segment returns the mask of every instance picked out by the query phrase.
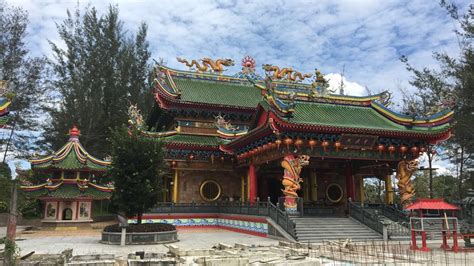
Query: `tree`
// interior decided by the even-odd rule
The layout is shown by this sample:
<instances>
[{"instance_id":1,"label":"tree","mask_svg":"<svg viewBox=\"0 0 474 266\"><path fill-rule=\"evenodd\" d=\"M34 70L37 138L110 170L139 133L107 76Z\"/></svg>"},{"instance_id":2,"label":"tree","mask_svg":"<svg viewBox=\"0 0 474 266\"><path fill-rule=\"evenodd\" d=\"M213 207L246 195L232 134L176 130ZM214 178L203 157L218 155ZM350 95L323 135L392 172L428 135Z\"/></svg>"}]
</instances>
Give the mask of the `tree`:
<instances>
[{"instance_id":1,"label":"tree","mask_svg":"<svg viewBox=\"0 0 474 266\"><path fill-rule=\"evenodd\" d=\"M151 71L149 45L146 39L147 31L147 25L142 22L135 37L127 33L123 28L123 24L119 18L119 11L117 7L110 6L106 14L100 16L95 8L86 8L83 15L77 7L74 14L67 12L68 18L57 26L60 38L65 43L65 48L57 43L50 42L53 52L54 58L51 62L54 75L52 97L52 102L57 101L47 110L51 118L45 129L45 143L50 144L56 149L61 145L63 133L73 124L80 126L83 132L82 142L94 154L104 157L109 153L110 147L105 137L110 135L110 129L126 123L127 119L127 108L130 103L137 104L143 110L147 111L152 107L149 95Z\"/></svg>"},{"instance_id":2,"label":"tree","mask_svg":"<svg viewBox=\"0 0 474 266\"><path fill-rule=\"evenodd\" d=\"M37 139L35 132L40 130L39 118L41 114L40 107L42 105L46 88L43 77L46 75L46 59L42 57L30 57L25 43L25 39L27 35L28 15L26 11L20 8L8 7L3 0L0 4L0 9L2 13L0 17L0 78L8 81L9 85L9 89L14 96L12 105L10 107L11 115L10 128L2 138L2 157L0 160L5 161L5 157L9 151L15 151L17 156L25 156L29 151Z\"/></svg>"},{"instance_id":3,"label":"tree","mask_svg":"<svg viewBox=\"0 0 474 266\"><path fill-rule=\"evenodd\" d=\"M129 129L123 127L113 131L110 140L112 148L112 164L109 172L115 185L115 190L112 196L112 206L118 211L123 212L128 216L137 216L137 224L141 223L143 213L155 205L162 193L163 178L167 173L167 169L165 164L163 146L161 142L140 137L137 129Z\"/></svg>"},{"instance_id":4,"label":"tree","mask_svg":"<svg viewBox=\"0 0 474 266\"><path fill-rule=\"evenodd\" d=\"M454 111L455 122L454 127L454 135L441 149L445 158L451 160L457 167L458 196L461 198L465 196L463 187L469 174L465 170L473 167L474 163L473 159L474 153L474 133L471 128L474 122L474 4L471 4L465 14L459 15L455 5L441 1L441 4L458 24L461 29L455 32L461 51L457 59L445 53L434 53L434 57L439 63L439 70L425 68L420 71L409 64L407 57L402 57L402 61L406 63L407 68L414 76L410 83L419 90L405 100L405 110L409 113L421 115L429 115L445 107L451 107ZM431 184L433 176L431 171L430 176Z\"/></svg>"}]
</instances>

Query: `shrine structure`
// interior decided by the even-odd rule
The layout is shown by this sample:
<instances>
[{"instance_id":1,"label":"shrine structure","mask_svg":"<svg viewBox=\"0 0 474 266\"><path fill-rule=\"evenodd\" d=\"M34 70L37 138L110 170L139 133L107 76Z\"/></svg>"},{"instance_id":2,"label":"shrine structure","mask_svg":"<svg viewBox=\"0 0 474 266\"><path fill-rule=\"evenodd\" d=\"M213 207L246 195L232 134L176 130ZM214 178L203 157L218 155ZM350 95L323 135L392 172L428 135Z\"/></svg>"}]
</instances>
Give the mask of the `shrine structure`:
<instances>
[{"instance_id":1,"label":"shrine structure","mask_svg":"<svg viewBox=\"0 0 474 266\"><path fill-rule=\"evenodd\" d=\"M102 200L110 198L114 187L110 184L100 185L101 179L106 173L110 162L98 159L90 155L84 148L79 141L80 131L74 126L69 132L69 140L63 147L50 155L41 158L29 160L33 171L44 174L44 182L37 185L30 183L21 185L21 189L25 192L28 197L40 199L44 205L44 217L41 223L45 226L76 226L84 224L88 224L92 222L92 204L94 200Z\"/></svg>"},{"instance_id":2,"label":"shrine structure","mask_svg":"<svg viewBox=\"0 0 474 266\"><path fill-rule=\"evenodd\" d=\"M234 75L223 75L224 67L235 64L229 59L212 60L208 58L190 61L178 57L190 70L177 70L164 65L157 65L154 92L156 104L147 121L143 121L137 110L132 111L131 124L139 128L144 137L164 141L166 149L166 158L172 170L172 174L164 179L163 200L178 203L226 201L254 202L268 199L274 203L284 196L284 206L290 211L294 210L296 197L302 198L305 205L333 214L344 213L348 200L364 202L363 179L373 177L386 181L386 203L394 203L394 193L390 176L396 171L403 205L409 204L415 192L409 178L417 166L416 160L429 146L448 139L451 134L453 112L447 108L426 118L397 113L389 109L390 96L388 92L360 97L336 94L330 89L327 81L318 69L313 73L300 73L291 68L282 68L272 65L264 64L265 78L257 73L255 60L247 56L242 61L242 70Z\"/></svg>"}]
</instances>

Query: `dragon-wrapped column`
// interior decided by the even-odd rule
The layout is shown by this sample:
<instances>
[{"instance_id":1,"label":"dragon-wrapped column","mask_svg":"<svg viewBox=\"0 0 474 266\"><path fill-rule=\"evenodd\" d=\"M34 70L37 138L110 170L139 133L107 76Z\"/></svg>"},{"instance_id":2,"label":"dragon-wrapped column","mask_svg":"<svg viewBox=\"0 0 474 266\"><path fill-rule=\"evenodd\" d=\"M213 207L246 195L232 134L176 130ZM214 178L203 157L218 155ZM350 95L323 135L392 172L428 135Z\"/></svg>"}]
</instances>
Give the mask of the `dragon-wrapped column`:
<instances>
[{"instance_id":1,"label":"dragon-wrapped column","mask_svg":"<svg viewBox=\"0 0 474 266\"><path fill-rule=\"evenodd\" d=\"M291 154L284 157L280 165L284 168L284 175L282 180L282 184L284 187L283 191L284 197L284 206L286 211L292 213L297 213L297 200L298 196L297 191L301 189L300 183L302 182L300 175L302 167L309 164L309 156L303 155L296 157Z\"/></svg>"}]
</instances>

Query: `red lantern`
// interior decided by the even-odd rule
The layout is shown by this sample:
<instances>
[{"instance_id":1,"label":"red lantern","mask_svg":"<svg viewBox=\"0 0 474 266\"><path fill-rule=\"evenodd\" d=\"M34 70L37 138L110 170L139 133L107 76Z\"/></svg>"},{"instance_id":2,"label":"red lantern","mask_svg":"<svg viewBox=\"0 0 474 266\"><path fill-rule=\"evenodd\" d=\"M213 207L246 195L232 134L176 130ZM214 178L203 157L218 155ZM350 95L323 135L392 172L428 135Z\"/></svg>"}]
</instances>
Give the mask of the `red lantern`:
<instances>
[{"instance_id":1,"label":"red lantern","mask_svg":"<svg viewBox=\"0 0 474 266\"><path fill-rule=\"evenodd\" d=\"M298 138L295 142L295 146L296 144L297 148L300 148L301 145L303 145L303 140L299 139Z\"/></svg>"},{"instance_id":2,"label":"red lantern","mask_svg":"<svg viewBox=\"0 0 474 266\"><path fill-rule=\"evenodd\" d=\"M404 154L407 152L408 148L406 146L402 145L401 147L400 145L400 151L403 155Z\"/></svg>"},{"instance_id":3,"label":"red lantern","mask_svg":"<svg viewBox=\"0 0 474 266\"><path fill-rule=\"evenodd\" d=\"M377 147L377 151L378 150L380 154L385 150L385 146L383 144L379 144Z\"/></svg>"},{"instance_id":4,"label":"red lantern","mask_svg":"<svg viewBox=\"0 0 474 266\"><path fill-rule=\"evenodd\" d=\"M223 163L225 159L225 158L223 156L220 158Z\"/></svg>"},{"instance_id":5,"label":"red lantern","mask_svg":"<svg viewBox=\"0 0 474 266\"><path fill-rule=\"evenodd\" d=\"M275 141L275 145L276 144L278 149L279 149L282 142L280 139L278 139Z\"/></svg>"},{"instance_id":6,"label":"red lantern","mask_svg":"<svg viewBox=\"0 0 474 266\"><path fill-rule=\"evenodd\" d=\"M336 149L336 151L339 151L339 149L342 145L340 141L336 141L334 144L334 146Z\"/></svg>"},{"instance_id":7,"label":"red lantern","mask_svg":"<svg viewBox=\"0 0 474 266\"><path fill-rule=\"evenodd\" d=\"M312 139L308 141L309 147L310 145L311 150L313 150L317 143L317 141L316 141Z\"/></svg>"},{"instance_id":8,"label":"red lantern","mask_svg":"<svg viewBox=\"0 0 474 266\"><path fill-rule=\"evenodd\" d=\"M321 145L322 145L322 146L324 149L325 152L328 146L329 146L329 142L326 140L324 140Z\"/></svg>"},{"instance_id":9,"label":"red lantern","mask_svg":"<svg viewBox=\"0 0 474 266\"><path fill-rule=\"evenodd\" d=\"M286 138L284 141L284 143L287 147L289 150L289 146L293 143L293 140L290 138Z\"/></svg>"},{"instance_id":10,"label":"red lantern","mask_svg":"<svg viewBox=\"0 0 474 266\"><path fill-rule=\"evenodd\" d=\"M436 150L432 149L434 150L431 150L431 154L434 155L437 153Z\"/></svg>"},{"instance_id":11,"label":"red lantern","mask_svg":"<svg viewBox=\"0 0 474 266\"><path fill-rule=\"evenodd\" d=\"M192 154L190 154L189 157L190 160L193 160L194 159L194 155Z\"/></svg>"},{"instance_id":12,"label":"red lantern","mask_svg":"<svg viewBox=\"0 0 474 266\"><path fill-rule=\"evenodd\" d=\"M270 145L268 144L264 144L262 147L262 151L265 151L269 149L270 147Z\"/></svg>"},{"instance_id":13,"label":"red lantern","mask_svg":"<svg viewBox=\"0 0 474 266\"><path fill-rule=\"evenodd\" d=\"M176 166L177 162L176 161L172 161L171 164L173 167Z\"/></svg>"},{"instance_id":14,"label":"red lantern","mask_svg":"<svg viewBox=\"0 0 474 266\"><path fill-rule=\"evenodd\" d=\"M394 151L395 153L396 147L394 145L390 145L388 148L388 149L391 155Z\"/></svg>"},{"instance_id":15,"label":"red lantern","mask_svg":"<svg viewBox=\"0 0 474 266\"><path fill-rule=\"evenodd\" d=\"M420 149L418 147L414 146L411 148L411 152L412 152L414 156L418 156L419 154Z\"/></svg>"}]
</instances>

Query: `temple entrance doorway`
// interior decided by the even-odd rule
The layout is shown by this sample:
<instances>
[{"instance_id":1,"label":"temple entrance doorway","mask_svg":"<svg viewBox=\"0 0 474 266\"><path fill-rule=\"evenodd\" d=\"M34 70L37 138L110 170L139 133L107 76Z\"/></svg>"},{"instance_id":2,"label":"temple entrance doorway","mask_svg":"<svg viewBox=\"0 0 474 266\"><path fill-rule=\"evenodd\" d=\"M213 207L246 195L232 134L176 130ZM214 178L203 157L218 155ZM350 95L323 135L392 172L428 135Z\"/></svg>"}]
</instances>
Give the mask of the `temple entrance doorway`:
<instances>
[{"instance_id":1,"label":"temple entrance doorway","mask_svg":"<svg viewBox=\"0 0 474 266\"><path fill-rule=\"evenodd\" d=\"M281 180L274 178L269 178L267 183L268 185L268 196L273 204L276 204L278 201L279 197L283 197L282 190Z\"/></svg>"},{"instance_id":2,"label":"temple entrance doorway","mask_svg":"<svg viewBox=\"0 0 474 266\"><path fill-rule=\"evenodd\" d=\"M62 218L62 220L72 220L72 209L69 208L65 208L63 211Z\"/></svg>"}]
</instances>

